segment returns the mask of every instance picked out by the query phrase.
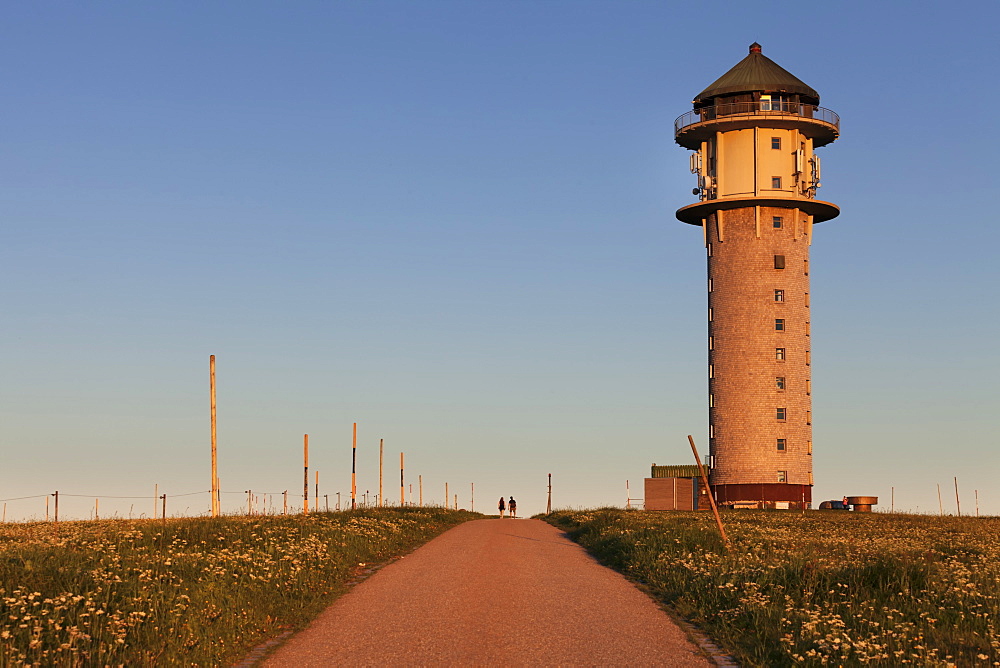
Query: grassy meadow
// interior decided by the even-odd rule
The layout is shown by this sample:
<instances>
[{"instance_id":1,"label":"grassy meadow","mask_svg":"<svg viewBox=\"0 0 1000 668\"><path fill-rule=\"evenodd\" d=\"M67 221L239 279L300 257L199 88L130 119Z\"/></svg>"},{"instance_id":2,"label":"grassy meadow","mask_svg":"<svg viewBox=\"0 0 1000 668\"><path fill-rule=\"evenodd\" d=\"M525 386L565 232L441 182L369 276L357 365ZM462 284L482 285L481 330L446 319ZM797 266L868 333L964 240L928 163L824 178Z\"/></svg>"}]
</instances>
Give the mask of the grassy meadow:
<instances>
[{"instance_id":1,"label":"grassy meadow","mask_svg":"<svg viewBox=\"0 0 1000 668\"><path fill-rule=\"evenodd\" d=\"M644 584L652 594L701 628L745 666L901 666L1000 666L1000 518L967 518L837 512L735 511L722 514L733 549L725 550L710 513L650 512L602 509L556 512L543 518L565 531L607 565Z\"/></svg>"},{"instance_id":2,"label":"grassy meadow","mask_svg":"<svg viewBox=\"0 0 1000 668\"><path fill-rule=\"evenodd\" d=\"M478 515L438 508L385 508L350 512L281 516L235 516L157 521L106 520L83 522L0 524L0 666L47 665L232 665L258 643L305 624L347 588L347 582L372 565L404 553L449 528Z\"/></svg>"}]
</instances>

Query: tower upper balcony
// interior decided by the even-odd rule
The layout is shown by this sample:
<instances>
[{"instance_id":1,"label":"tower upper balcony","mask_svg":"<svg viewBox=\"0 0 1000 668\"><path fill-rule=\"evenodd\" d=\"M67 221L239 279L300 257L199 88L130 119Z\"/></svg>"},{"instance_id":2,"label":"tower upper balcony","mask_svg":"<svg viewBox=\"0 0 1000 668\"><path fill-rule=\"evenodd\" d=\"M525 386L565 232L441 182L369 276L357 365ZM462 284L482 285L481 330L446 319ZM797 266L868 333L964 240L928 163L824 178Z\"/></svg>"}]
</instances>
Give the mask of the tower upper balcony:
<instances>
[{"instance_id":1,"label":"tower upper balcony","mask_svg":"<svg viewBox=\"0 0 1000 668\"><path fill-rule=\"evenodd\" d=\"M729 98L716 98L711 105L700 107L679 116L674 123L675 139L678 144L688 149L697 150L702 142L714 136L716 132L756 127L764 127L790 129L795 128L812 138L816 148L830 143L839 137L840 117L831 110L820 106L782 98L777 95L762 95L764 99L733 101Z\"/></svg>"},{"instance_id":2,"label":"tower upper balcony","mask_svg":"<svg viewBox=\"0 0 1000 668\"><path fill-rule=\"evenodd\" d=\"M748 55L694 98L694 109L675 119L675 141L687 149L698 150L702 142L721 132L759 127L781 129L795 129L812 139L814 148L828 144L839 137L839 116L832 111L819 106L819 93L763 54L761 45L755 42L750 45Z\"/></svg>"}]
</instances>

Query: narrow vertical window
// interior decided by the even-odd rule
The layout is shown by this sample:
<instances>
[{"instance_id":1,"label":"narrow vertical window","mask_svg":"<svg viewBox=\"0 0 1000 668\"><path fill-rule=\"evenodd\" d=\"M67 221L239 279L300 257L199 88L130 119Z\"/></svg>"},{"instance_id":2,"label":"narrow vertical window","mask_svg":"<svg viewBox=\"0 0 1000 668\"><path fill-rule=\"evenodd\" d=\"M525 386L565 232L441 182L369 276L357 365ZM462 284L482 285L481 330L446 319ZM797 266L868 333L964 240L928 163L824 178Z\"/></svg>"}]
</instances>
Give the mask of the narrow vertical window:
<instances>
[{"instance_id":1,"label":"narrow vertical window","mask_svg":"<svg viewBox=\"0 0 1000 668\"><path fill-rule=\"evenodd\" d=\"M785 348L776 348L776 360L780 360L782 361L786 359Z\"/></svg>"},{"instance_id":2,"label":"narrow vertical window","mask_svg":"<svg viewBox=\"0 0 1000 668\"><path fill-rule=\"evenodd\" d=\"M806 352L805 350L805 361L806 365L811 365L811 351L807 350Z\"/></svg>"},{"instance_id":3,"label":"narrow vertical window","mask_svg":"<svg viewBox=\"0 0 1000 668\"><path fill-rule=\"evenodd\" d=\"M811 335L811 331L810 322L806 320L805 327L805 333L806 337Z\"/></svg>"},{"instance_id":4,"label":"narrow vertical window","mask_svg":"<svg viewBox=\"0 0 1000 668\"><path fill-rule=\"evenodd\" d=\"M714 378L714 365L710 363L709 368L709 378L712 379Z\"/></svg>"},{"instance_id":5,"label":"narrow vertical window","mask_svg":"<svg viewBox=\"0 0 1000 668\"><path fill-rule=\"evenodd\" d=\"M811 425L811 410L807 410L806 413L806 423L807 425Z\"/></svg>"},{"instance_id":6,"label":"narrow vertical window","mask_svg":"<svg viewBox=\"0 0 1000 668\"><path fill-rule=\"evenodd\" d=\"M774 327L776 331L785 331L785 319L779 319L775 319Z\"/></svg>"},{"instance_id":7,"label":"narrow vertical window","mask_svg":"<svg viewBox=\"0 0 1000 668\"><path fill-rule=\"evenodd\" d=\"M785 269L785 255L774 255L774 269Z\"/></svg>"},{"instance_id":8,"label":"narrow vertical window","mask_svg":"<svg viewBox=\"0 0 1000 668\"><path fill-rule=\"evenodd\" d=\"M710 430L709 428L710 433L709 434L710 438L714 438L715 437L714 430L714 425L711 425L710 423Z\"/></svg>"},{"instance_id":9,"label":"narrow vertical window","mask_svg":"<svg viewBox=\"0 0 1000 668\"><path fill-rule=\"evenodd\" d=\"M810 297L808 292L807 292L805 293L804 294L804 305L808 308L810 305Z\"/></svg>"},{"instance_id":10,"label":"narrow vertical window","mask_svg":"<svg viewBox=\"0 0 1000 668\"><path fill-rule=\"evenodd\" d=\"M806 393L807 395L811 395L811 380L807 379L805 382Z\"/></svg>"},{"instance_id":11,"label":"narrow vertical window","mask_svg":"<svg viewBox=\"0 0 1000 668\"><path fill-rule=\"evenodd\" d=\"M804 275L809 275L809 260L807 259L805 260L804 261Z\"/></svg>"},{"instance_id":12,"label":"narrow vertical window","mask_svg":"<svg viewBox=\"0 0 1000 668\"><path fill-rule=\"evenodd\" d=\"M708 281L708 292L712 292L713 290L713 279L709 278Z\"/></svg>"},{"instance_id":13,"label":"narrow vertical window","mask_svg":"<svg viewBox=\"0 0 1000 668\"><path fill-rule=\"evenodd\" d=\"M710 242L707 246L707 255L708 257L712 257L712 245Z\"/></svg>"},{"instance_id":14,"label":"narrow vertical window","mask_svg":"<svg viewBox=\"0 0 1000 668\"><path fill-rule=\"evenodd\" d=\"M786 390L786 381L785 377L775 377L776 389L781 390Z\"/></svg>"},{"instance_id":15,"label":"narrow vertical window","mask_svg":"<svg viewBox=\"0 0 1000 668\"><path fill-rule=\"evenodd\" d=\"M772 179L772 189L781 189L781 177L779 176L773 176Z\"/></svg>"},{"instance_id":16,"label":"narrow vertical window","mask_svg":"<svg viewBox=\"0 0 1000 668\"><path fill-rule=\"evenodd\" d=\"M811 455L813 454L812 441L810 440L808 441L807 442L807 454Z\"/></svg>"},{"instance_id":17,"label":"narrow vertical window","mask_svg":"<svg viewBox=\"0 0 1000 668\"><path fill-rule=\"evenodd\" d=\"M772 225L774 229L779 229L783 227L783 218L780 216L772 216Z\"/></svg>"},{"instance_id":18,"label":"narrow vertical window","mask_svg":"<svg viewBox=\"0 0 1000 668\"><path fill-rule=\"evenodd\" d=\"M711 322L713 321L713 310L714 309L710 308L708 310L708 321Z\"/></svg>"},{"instance_id":19,"label":"narrow vertical window","mask_svg":"<svg viewBox=\"0 0 1000 668\"><path fill-rule=\"evenodd\" d=\"M771 137L771 149L781 149L781 137Z\"/></svg>"},{"instance_id":20,"label":"narrow vertical window","mask_svg":"<svg viewBox=\"0 0 1000 668\"><path fill-rule=\"evenodd\" d=\"M776 413L776 419L780 421L785 421L787 412L786 408L780 407L775 409Z\"/></svg>"},{"instance_id":21,"label":"narrow vertical window","mask_svg":"<svg viewBox=\"0 0 1000 668\"><path fill-rule=\"evenodd\" d=\"M777 470L777 482L782 483L787 483L787 471L783 470Z\"/></svg>"},{"instance_id":22,"label":"narrow vertical window","mask_svg":"<svg viewBox=\"0 0 1000 668\"><path fill-rule=\"evenodd\" d=\"M711 394L710 392L709 399L709 408L714 407L714 394Z\"/></svg>"},{"instance_id":23,"label":"narrow vertical window","mask_svg":"<svg viewBox=\"0 0 1000 668\"><path fill-rule=\"evenodd\" d=\"M709 350L713 350L714 348L714 337L710 335L709 340Z\"/></svg>"},{"instance_id":24,"label":"narrow vertical window","mask_svg":"<svg viewBox=\"0 0 1000 668\"><path fill-rule=\"evenodd\" d=\"M785 302L785 294L784 290L778 289L774 289L774 302Z\"/></svg>"},{"instance_id":25,"label":"narrow vertical window","mask_svg":"<svg viewBox=\"0 0 1000 668\"><path fill-rule=\"evenodd\" d=\"M787 440L783 438L778 438L776 443L778 451L786 451L787 447Z\"/></svg>"}]
</instances>

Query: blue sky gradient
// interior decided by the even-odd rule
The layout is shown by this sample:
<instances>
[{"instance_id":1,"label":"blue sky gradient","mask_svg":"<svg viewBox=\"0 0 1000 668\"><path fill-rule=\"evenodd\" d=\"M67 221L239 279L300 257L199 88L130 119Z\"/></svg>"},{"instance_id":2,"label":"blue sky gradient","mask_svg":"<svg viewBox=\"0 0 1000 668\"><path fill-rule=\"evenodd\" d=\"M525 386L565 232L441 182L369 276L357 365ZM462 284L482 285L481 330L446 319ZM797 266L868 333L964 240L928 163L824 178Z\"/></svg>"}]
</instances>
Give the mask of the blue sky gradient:
<instances>
[{"instance_id":1,"label":"blue sky gradient","mask_svg":"<svg viewBox=\"0 0 1000 668\"><path fill-rule=\"evenodd\" d=\"M359 422L359 486L377 488L378 438L387 442L387 499L398 498L398 451L406 451L409 481L423 474L426 501L441 501L447 481L467 508L470 482L476 482L477 509L491 508L500 494L516 496L527 513L544 510L546 473L554 474L555 506L623 505L627 478L638 493L651 463L688 463L687 433L707 444L705 259L699 230L675 221L674 210L693 201L686 152L672 140L673 119L690 108L691 98L743 57L750 43L820 92L823 104L842 116L842 138L824 150L824 198L841 206L842 216L817 228L812 253L815 499L875 493L885 510L894 486L897 508L937 513L936 483L954 513L953 477L958 476L967 513L978 488L982 513L1000 514L997 420L1000 376L996 199L998 166L996 2L683 4L655 2L377 2L8 3L4 9L2 184L0 411L0 499L52 492L150 496L155 483L171 495L208 489L208 355L218 355L220 470L227 511L244 507L243 489L301 494L301 439L308 432L322 493L349 492L351 422ZM40 516L43 500L9 502L8 517ZM63 512L86 517L93 500L69 498ZM175 508L193 513L208 509L207 494ZM101 501L106 512L128 513L131 500Z\"/></svg>"}]
</instances>

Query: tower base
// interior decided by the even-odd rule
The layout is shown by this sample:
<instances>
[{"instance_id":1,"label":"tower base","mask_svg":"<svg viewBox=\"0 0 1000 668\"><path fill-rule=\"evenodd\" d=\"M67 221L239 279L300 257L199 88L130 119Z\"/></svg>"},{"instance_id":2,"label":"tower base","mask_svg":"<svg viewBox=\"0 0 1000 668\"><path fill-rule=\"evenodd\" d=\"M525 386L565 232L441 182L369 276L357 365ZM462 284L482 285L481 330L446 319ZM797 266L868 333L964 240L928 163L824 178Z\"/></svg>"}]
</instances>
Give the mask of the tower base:
<instances>
[{"instance_id":1,"label":"tower base","mask_svg":"<svg viewBox=\"0 0 1000 668\"><path fill-rule=\"evenodd\" d=\"M717 503L720 507L735 508L786 509L807 509L811 507L811 498L812 485L806 485L779 483L761 483L759 484L715 484L711 485Z\"/></svg>"}]
</instances>

